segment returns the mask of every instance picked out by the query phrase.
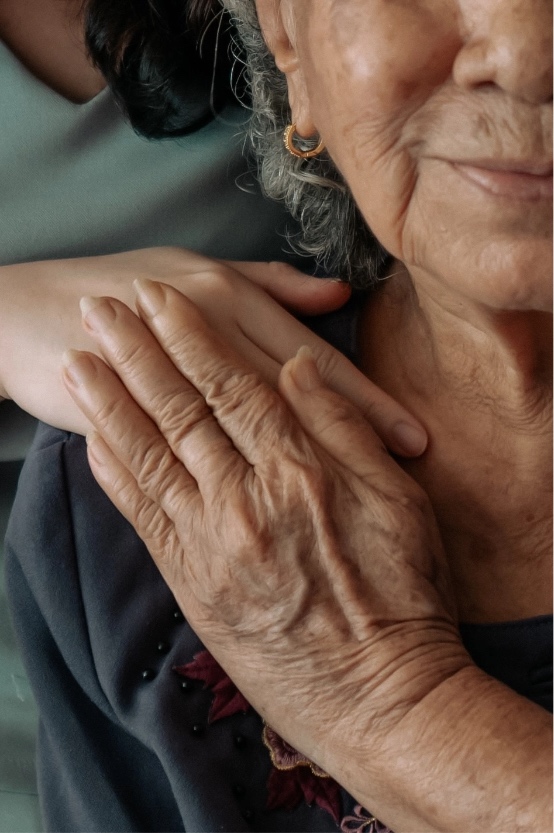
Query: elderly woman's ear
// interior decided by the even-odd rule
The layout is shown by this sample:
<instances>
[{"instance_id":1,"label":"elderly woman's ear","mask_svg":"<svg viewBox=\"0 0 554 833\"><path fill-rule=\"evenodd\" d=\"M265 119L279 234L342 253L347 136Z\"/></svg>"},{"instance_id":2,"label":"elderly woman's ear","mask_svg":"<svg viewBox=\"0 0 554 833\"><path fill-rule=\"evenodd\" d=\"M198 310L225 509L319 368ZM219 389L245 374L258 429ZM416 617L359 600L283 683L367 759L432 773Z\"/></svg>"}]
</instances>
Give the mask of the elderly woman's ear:
<instances>
[{"instance_id":1,"label":"elderly woman's ear","mask_svg":"<svg viewBox=\"0 0 554 833\"><path fill-rule=\"evenodd\" d=\"M313 120L304 75L298 59L296 32L298 23L306 13L305 4L298 4L297 0L255 0L260 24L266 42L275 60L276 65L287 78L288 95L293 121L296 125L298 134L306 139L319 132Z\"/></svg>"}]
</instances>

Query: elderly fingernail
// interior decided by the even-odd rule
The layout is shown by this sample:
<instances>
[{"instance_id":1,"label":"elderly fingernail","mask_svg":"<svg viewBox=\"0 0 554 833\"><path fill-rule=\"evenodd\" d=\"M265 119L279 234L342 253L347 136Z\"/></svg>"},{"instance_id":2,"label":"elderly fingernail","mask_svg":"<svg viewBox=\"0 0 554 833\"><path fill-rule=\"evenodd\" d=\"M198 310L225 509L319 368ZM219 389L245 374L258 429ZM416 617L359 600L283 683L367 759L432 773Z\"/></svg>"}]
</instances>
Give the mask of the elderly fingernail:
<instances>
[{"instance_id":1,"label":"elderly fingernail","mask_svg":"<svg viewBox=\"0 0 554 833\"><path fill-rule=\"evenodd\" d=\"M155 316L165 304L165 296L162 288L159 283L143 278L134 280L133 285L136 292L138 306L150 317Z\"/></svg>"},{"instance_id":2,"label":"elderly fingernail","mask_svg":"<svg viewBox=\"0 0 554 833\"><path fill-rule=\"evenodd\" d=\"M116 318L116 311L109 299L86 296L80 300L80 307L83 319L89 329L94 330L101 328L103 325L110 324Z\"/></svg>"},{"instance_id":3,"label":"elderly fingernail","mask_svg":"<svg viewBox=\"0 0 554 833\"><path fill-rule=\"evenodd\" d=\"M400 448L406 456L414 457L422 454L427 447L428 439L426 432L421 428L406 422L400 422L395 425L393 429L393 434Z\"/></svg>"},{"instance_id":4,"label":"elderly fingernail","mask_svg":"<svg viewBox=\"0 0 554 833\"><path fill-rule=\"evenodd\" d=\"M97 374L95 366L89 356L85 353L73 350L67 350L62 357L63 369L65 377L76 387L87 384L94 380Z\"/></svg>"},{"instance_id":5,"label":"elderly fingernail","mask_svg":"<svg viewBox=\"0 0 554 833\"><path fill-rule=\"evenodd\" d=\"M291 366L291 374L296 385L302 391L309 392L321 386L321 380L313 354L309 347L303 345L299 350Z\"/></svg>"},{"instance_id":6,"label":"elderly fingernail","mask_svg":"<svg viewBox=\"0 0 554 833\"><path fill-rule=\"evenodd\" d=\"M108 461L109 455L109 451L105 443L96 431L91 431L86 436L87 451L89 458L93 461L100 467L104 465Z\"/></svg>"}]
</instances>

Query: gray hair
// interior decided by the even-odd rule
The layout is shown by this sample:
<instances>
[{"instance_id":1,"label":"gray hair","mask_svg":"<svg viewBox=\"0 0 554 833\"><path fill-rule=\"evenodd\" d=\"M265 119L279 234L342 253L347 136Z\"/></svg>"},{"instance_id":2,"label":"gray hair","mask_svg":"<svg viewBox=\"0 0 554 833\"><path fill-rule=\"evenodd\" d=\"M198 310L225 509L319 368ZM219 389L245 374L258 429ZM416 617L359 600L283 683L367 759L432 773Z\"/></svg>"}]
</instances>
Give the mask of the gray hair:
<instances>
[{"instance_id":1,"label":"gray hair","mask_svg":"<svg viewBox=\"0 0 554 833\"><path fill-rule=\"evenodd\" d=\"M371 286L382 276L389 256L369 230L342 177L327 153L307 161L294 157L285 148L282 135L291 118L285 75L277 67L260 30L254 0L221 0L230 15L244 53L245 70L252 100L252 115L248 124L249 136L257 159L258 175L263 190L269 197L283 202L300 226L298 248L313 256L328 274L338 275L360 288Z\"/></svg>"}]
</instances>

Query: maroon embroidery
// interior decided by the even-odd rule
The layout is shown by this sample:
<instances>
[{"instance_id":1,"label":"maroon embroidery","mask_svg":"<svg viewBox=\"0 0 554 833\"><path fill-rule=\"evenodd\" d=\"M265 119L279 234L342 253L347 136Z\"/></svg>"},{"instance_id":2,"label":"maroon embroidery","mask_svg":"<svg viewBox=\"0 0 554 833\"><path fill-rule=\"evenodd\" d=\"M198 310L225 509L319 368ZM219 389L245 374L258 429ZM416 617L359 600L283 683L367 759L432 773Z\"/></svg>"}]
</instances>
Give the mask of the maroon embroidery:
<instances>
[{"instance_id":1,"label":"maroon embroidery","mask_svg":"<svg viewBox=\"0 0 554 833\"><path fill-rule=\"evenodd\" d=\"M285 740L266 724L262 736L263 741L269 751L273 765L279 770L291 770L301 766L305 766L309 767L314 775L321 778L329 778L327 773L291 746Z\"/></svg>"},{"instance_id":2,"label":"maroon embroidery","mask_svg":"<svg viewBox=\"0 0 554 833\"><path fill-rule=\"evenodd\" d=\"M208 716L208 722L212 723L223 718L231 716L239 712L246 712L252 708L225 672L208 651L204 651L195 655L192 662L182 666L175 666L173 671L182 676L203 681L206 687L210 688L215 695Z\"/></svg>"},{"instance_id":3,"label":"maroon embroidery","mask_svg":"<svg viewBox=\"0 0 554 833\"><path fill-rule=\"evenodd\" d=\"M359 804L354 807L354 815L344 817L341 823L341 829L342 833L393 833L389 829L383 825Z\"/></svg>"},{"instance_id":4,"label":"maroon embroidery","mask_svg":"<svg viewBox=\"0 0 554 833\"><path fill-rule=\"evenodd\" d=\"M268 793L267 809L278 809L293 810L304 800L309 805L316 804L331 815L334 820L338 825L340 818L341 798L339 785L329 777L322 778L314 775L310 768L304 766L300 766L293 769L282 770L273 768L270 774L267 785Z\"/></svg>"},{"instance_id":5,"label":"maroon embroidery","mask_svg":"<svg viewBox=\"0 0 554 833\"><path fill-rule=\"evenodd\" d=\"M339 823L341 802L340 787L327 773L291 746L269 726L265 725L262 738L270 753L273 768L268 781L268 809L295 809L303 799L310 805L314 803L331 814L336 823Z\"/></svg>"},{"instance_id":6,"label":"maroon embroidery","mask_svg":"<svg viewBox=\"0 0 554 833\"><path fill-rule=\"evenodd\" d=\"M266 724L261 738L269 751L272 767L267 784L267 810L282 809L292 812L303 800L309 805L315 804L330 814L336 823L340 823L341 809L340 785L319 767L295 749ZM181 666L174 667L174 671L181 676L202 681L215 695L209 711L208 722L212 723L240 712L247 712L252 708L232 681L208 651L204 650L194 656L193 661ZM354 810L354 816L347 816L342 819L341 828L342 833L392 833L358 804Z\"/></svg>"},{"instance_id":7,"label":"maroon embroidery","mask_svg":"<svg viewBox=\"0 0 554 833\"><path fill-rule=\"evenodd\" d=\"M266 805L268 810L282 809L288 811L294 810L303 800L304 796L297 773L290 770L283 771L272 768L267 783L267 789L268 795Z\"/></svg>"}]
</instances>

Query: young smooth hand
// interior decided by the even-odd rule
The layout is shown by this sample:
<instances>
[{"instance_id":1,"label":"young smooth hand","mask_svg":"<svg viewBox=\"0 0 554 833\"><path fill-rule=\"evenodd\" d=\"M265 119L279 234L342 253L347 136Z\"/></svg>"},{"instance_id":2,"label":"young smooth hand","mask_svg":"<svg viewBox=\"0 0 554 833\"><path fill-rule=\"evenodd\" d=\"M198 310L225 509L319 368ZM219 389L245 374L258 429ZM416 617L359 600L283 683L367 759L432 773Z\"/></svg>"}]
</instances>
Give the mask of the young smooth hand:
<instances>
[{"instance_id":1,"label":"young smooth hand","mask_svg":"<svg viewBox=\"0 0 554 833\"><path fill-rule=\"evenodd\" d=\"M91 427L68 395L59 377L59 356L70 347L95 351L95 344L81 328L78 301L84 295L111 295L132 307L134 303L133 279L141 277L162 280L187 295L199 308L220 337L241 354L270 383L275 385L281 368L303 343L309 345L317 358L319 367L327 383L359 406L389 449L402 456L417 456L423 452L427 439L424 429L408 412L364 377L337 350L311 332L283 307L305 315L323 313L341 307L351 294L345 284L331 280L311 278L282 263L234 263L218 261L181 248L156 248L99 257L0 266L0 293L3 300L0 315L0 395L12 399L32 415L54 426L84 434Z\"/></svg>"}]
</instances>

